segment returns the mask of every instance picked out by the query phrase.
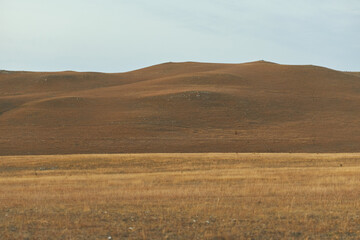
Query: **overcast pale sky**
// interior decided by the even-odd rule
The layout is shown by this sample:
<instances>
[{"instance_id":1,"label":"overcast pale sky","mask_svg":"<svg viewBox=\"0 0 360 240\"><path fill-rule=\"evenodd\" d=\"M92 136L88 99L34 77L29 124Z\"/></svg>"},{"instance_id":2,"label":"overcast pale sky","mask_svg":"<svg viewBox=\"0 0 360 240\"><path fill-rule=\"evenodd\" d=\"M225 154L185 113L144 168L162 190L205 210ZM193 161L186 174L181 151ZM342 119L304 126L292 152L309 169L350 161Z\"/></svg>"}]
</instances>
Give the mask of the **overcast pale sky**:
<instances>
[{"instance_id":1,"label":"overcast pale sky","mask_svg":"<svg viewBox=\"0 0 360 240\"><path fill-rule=\"evenodd\" d=\"M324 66L340 70L360 71L360 0L202 0L43 0L0 0L0 69L42 71L74 70L83 71L122 72L164 62L192 61L238 63L264 59L270 61L286 64L311 64Z\"/></svg>"}]
</instances>

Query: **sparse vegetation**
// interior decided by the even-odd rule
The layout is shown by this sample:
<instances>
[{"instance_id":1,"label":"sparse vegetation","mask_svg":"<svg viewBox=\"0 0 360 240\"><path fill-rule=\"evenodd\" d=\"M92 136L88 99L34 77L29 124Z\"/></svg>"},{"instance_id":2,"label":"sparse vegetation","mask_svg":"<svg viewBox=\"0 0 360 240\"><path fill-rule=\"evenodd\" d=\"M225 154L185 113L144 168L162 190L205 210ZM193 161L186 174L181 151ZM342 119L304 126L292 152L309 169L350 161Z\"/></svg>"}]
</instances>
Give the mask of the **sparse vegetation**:
<instances>
[{"instance_id":1,"label":"sparse vegetation","mask_svg":"<svg viewBox=\"0 0 360 240\"><path fill-rule=\"evenodd\" d=\"M360 239L360 154L233 154L140 154L110 155L77 155L0 157L0 239L322 239Z\"/></svg>"}]
</instances>

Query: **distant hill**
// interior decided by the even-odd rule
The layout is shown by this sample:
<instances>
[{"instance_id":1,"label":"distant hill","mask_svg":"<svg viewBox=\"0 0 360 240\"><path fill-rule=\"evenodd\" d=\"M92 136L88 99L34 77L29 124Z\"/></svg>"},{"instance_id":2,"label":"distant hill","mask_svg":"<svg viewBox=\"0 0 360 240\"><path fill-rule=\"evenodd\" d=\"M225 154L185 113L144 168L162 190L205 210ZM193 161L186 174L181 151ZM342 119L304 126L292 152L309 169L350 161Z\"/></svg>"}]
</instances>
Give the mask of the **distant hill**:
<instances>
[{"instance_id":1,"label":"distant hill","mask_svg":"<svg viewBox=\"0 0 360 240\"><path fill-rule=\"evenodd\" d=\"M360 77L360 72L345 72L348 74Z\"/></svg>"},{"instance_id":2,"label":"distant hill","mask_svg":"<svg viewBox=\"0 0 360 240\"><path fill-rule=\"evenodd\" d=\"M360 152L360 73L342 72L311 65L301 66L283 65L260 61L241 64L220 64L188 62L184 63L166 63L130 72L109 74L104 73L56 72L22 72L0 71L0 155L45 154L93 153L158 152Z\"/></svg>"}]
</instances>

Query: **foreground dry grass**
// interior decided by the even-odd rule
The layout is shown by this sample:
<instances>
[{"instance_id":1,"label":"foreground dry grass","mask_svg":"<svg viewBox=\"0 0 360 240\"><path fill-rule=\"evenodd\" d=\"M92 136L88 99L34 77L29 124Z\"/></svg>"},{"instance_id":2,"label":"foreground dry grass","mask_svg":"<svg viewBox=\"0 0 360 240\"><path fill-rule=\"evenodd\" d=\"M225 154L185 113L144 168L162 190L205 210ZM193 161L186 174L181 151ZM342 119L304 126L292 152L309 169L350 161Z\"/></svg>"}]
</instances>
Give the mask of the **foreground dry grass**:
<instances>
[{"instance_id":1,"label":"foreground dry grass","mask_svg":"<svg viewBox=\"0 0 360 240\"><path fill-rule=\"evenodd\" d=\"M0 157L0 239L108 239L111 235L113 239L337 239L360 239L360 154L132 154L123 155L84 155Z\"/></svg>"}]
</instances>

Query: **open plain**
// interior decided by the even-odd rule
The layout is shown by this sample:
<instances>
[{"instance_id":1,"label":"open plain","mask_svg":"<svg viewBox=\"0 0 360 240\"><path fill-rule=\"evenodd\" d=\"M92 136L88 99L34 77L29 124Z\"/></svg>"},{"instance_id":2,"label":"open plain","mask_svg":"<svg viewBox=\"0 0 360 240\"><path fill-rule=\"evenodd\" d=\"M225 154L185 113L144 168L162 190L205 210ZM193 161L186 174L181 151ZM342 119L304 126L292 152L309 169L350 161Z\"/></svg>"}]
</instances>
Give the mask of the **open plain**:
<instances>
[{"instance_id":1,"label":"open plain","mask_svg":"<svg viewBox=\"0 0 360 240\"><path fill-rule=\"evenodd\" d=\"M0 239L360 239L360 154L319 154L237 153L167 154L121 154L30 156L0 156Z\"/></svg>"},{"instance_id":2,"label":"open plain","mask_svg":"<svg viewBox=\"0 0 360 240\"><path fill-rule=\"evenodd\" d=\"M360 239L360 153L360 74L355 72L343 72L311 65L295 66L259 61L244 64L180 63L166 63L126 73L60 72L22 72L0 71L0 239L321 239Z\"/></svg>"},{"instance_id":3,"label":"open plain","mask_svg":"<svg viewBox=\"0 0 360 240\"><path fill-rule=\"evenodd\" d=\"M272 240L360 240L360 0L302 1L274 0L197 0L168 1L162 0L76 0L0 0L0 240Z\"/></svg>"}]
</instances>

